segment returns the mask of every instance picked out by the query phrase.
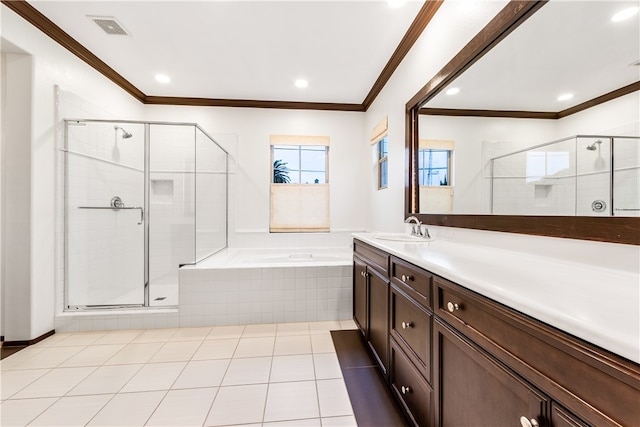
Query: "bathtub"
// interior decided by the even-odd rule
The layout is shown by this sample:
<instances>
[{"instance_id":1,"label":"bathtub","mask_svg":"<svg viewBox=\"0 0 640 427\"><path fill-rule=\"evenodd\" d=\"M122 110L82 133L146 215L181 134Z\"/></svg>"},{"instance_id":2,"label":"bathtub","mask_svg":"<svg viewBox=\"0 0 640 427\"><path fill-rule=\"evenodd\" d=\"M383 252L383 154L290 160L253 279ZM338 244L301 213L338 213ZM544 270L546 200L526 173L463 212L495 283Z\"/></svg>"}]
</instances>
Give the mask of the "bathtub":
<instances>
[{"instance_id":1,"label":"bathtub","mask_svg":"<svg viewBox=\"0 0 640 427\"><path fill-rule=\"evenodd\" d=\"M338 266L351 266L352 260L352 249L348 248L274 249L227 249L198 263L194 268L207 269L242 268L280 268L325 266L329 267Z\"/></svg>"},{"instance_id":2,"label":"bathtub","mask_svg":"<svg viewBox=\"0 0 640 427\"><path fill-rule=\"evenodd\" d=\"M352 318L352 251L350 247L342 248L286 249L227 249L192 266L185 266L180 269L179 312L181 326L215 326L245 324L345 320Z\"/></svg>"}]
</instances>

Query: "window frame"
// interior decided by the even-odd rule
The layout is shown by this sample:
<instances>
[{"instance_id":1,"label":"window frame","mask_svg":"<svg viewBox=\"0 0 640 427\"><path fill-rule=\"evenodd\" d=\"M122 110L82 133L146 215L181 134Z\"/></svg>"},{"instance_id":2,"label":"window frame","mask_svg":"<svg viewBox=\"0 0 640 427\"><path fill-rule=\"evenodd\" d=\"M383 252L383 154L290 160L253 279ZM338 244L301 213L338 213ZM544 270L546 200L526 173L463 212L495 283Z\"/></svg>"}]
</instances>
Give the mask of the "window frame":
<instances>
[{"instance_id":1,"label":"window frame","mask_svg":"<svg viewBox=\"0 0 640 427\"><path fill-rule=\"evenodd\" d=\"M418 153L418 166L417 170L418 174L418 183L420 187L446 187L444 186L452 187L453 185L451 180L452 176L453 150L449 149L429 148L419 148ZM423 158L425 152L447 152L447 164L446 169L441 167L437 168L420 167L420 163ZM421 172L429 170L446 170L446 176L447 181L446 185L440 184L436 185L430 184L423 184L423 179L421 179Z\"/></svg>"},{"instance_id":2,"label":"window frame","mask_svg":"<svg viewBox=\"0 0 640 427\"><path fill-rule=\"evenodd\" d=\"M388 156L389 151L388 146L388 135L383 135L376 143L377 170L378 182L377 188L380 190L388 188L389 169ZM387 165L386 166L386 182L384 186L382 184L382 172L383 164ZM383 155L383 140L386 144L386 152L384 156Z\"/></svg>"},{"instance_id":3,"label":"window frame","mask_svg":"<svg viewBox=\"0 0 640 427\"><path fill-rule=\"evenodd\" d=\"M301 185L329 184L329 151L330 147L327 145L296 145L270 144L271 162L271 184L278 185L300 184ZM280 183L274 183L274 162L277 160L274 155L276 147L279 149L286 150L297 151L299 167L298 169L286 169L298 173L298 182ZM324 170L303 169L302 160L302 151L319 151L324 151L325 162L324 163ZM302 182L302 172L319 172L324 173L325 177L324 182L312 183L308 183ZM313 149L308 148L305 150L305 147L313 147Z\"/></svg>"}]
</instances>

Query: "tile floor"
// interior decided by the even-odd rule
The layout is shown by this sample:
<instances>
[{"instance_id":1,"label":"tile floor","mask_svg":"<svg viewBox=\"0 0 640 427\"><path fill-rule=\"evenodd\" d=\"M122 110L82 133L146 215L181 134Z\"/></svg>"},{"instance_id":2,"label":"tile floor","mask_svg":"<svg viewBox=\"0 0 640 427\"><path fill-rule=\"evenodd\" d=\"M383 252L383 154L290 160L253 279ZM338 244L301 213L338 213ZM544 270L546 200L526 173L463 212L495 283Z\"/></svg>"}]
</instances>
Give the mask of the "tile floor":
<instances>
[{"instance_id":1,"label":"tile floor","mask_svg":"<svg viewBox=\"0 0 640 427\"><path fill-rule=\"evenodd\" d=\"M327 322L118 331L62 333L54 335L0 361L0 425L5 426L256 426L355 426L356 422L329 330L355 329L353 321Z\"/></svg>"}]
</instances>

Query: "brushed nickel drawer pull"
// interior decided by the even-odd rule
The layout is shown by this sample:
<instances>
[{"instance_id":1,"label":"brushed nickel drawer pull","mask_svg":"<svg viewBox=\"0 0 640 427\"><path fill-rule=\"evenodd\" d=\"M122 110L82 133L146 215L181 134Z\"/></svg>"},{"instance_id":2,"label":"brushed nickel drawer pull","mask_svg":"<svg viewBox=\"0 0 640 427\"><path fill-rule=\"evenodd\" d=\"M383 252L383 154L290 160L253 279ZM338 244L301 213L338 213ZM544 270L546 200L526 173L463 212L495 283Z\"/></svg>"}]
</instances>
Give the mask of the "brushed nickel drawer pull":
<instances>
[{"instance_id":1,"label":"brushed nickel drawer pull","mask_svg":"<svg viewBox=\"0 0 640 427\"><path fill-rule=\"evenodd\" d=\"M411 322L402 322L402 324L401 324L403 329L413 328L411 327L413 327L413 323Z\"/></svg>"},{"instance_id":2,"label":"brushed nickel drawer pull","mask_svg":"<svg viewBox=\"0 0 640 427\"><path fill-rule=\"evenodd\" d=\"M401 280L404 282L412 281L413 279L413 277L409 275L404 275L404 273L401 277Z\"/></svg>"},{"instance_id":3,"label":"brushed nickel drawer pull","mask_svg":"<svg viewBox=\"0 0 640 427\"><path fill-rule=\"evenodd\" d=\"M405 395L406 395L406 394L411 392L411 388L408 386L402 386L401 389L402 394Z\"/></svg>"},{"instance_id":4,"label":"brushed nickel drawer pull","mask_svg":"<svg viewBox=\"0 0 640 427\"><path fill-rule=\"evenodd\" d=\"M449 301L447 304L447 307L448 311L452 313L459 310L460 308L459 304Z\"/></svg>"},{"instance_id":5,"label":"brushed nickel drawer pull","mask_svg":"<svg viewBox=\"0 0 640 427\"><path fill-rule=\"evenodd\" d=\"M523 416L521 417L520 418L520 422L522 427L539 427L539 424L535 418L532 418L530 421L527 417Z\"/></svg>"}]
</instances>

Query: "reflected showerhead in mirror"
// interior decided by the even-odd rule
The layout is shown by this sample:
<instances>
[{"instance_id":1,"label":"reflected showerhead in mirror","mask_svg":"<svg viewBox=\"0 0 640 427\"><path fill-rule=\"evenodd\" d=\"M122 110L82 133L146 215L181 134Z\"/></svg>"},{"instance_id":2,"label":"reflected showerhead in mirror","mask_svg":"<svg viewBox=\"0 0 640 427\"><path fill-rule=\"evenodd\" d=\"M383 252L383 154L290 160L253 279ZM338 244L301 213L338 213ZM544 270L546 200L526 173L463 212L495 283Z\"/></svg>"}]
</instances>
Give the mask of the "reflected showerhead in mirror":
<instances>
[{"instance_id":1,"label":"reflected showerhead in mirror","mask_svg":"<svg viewBox=\"0 0 640 427\"><path fill-rule=\"evenodd\" d=\"M115 125L114 128L117 134L118 129L122 131L122 139L128 139L132 137L133 136L132 133L131 133L127 131L123 128L119 126Z\"/></svg>"},{"instance_id":2,"label":"reflected showerhead in mirror","mask_svg":"<svg viewBox=\"0 0 640 427\"><path fill-rule=\"evenodd\" d=\"M598 140L593 143L587 146L586 149L590 151L595 151L599 149L602 142L601 140Z\"/></svg>"}]
</instances>

